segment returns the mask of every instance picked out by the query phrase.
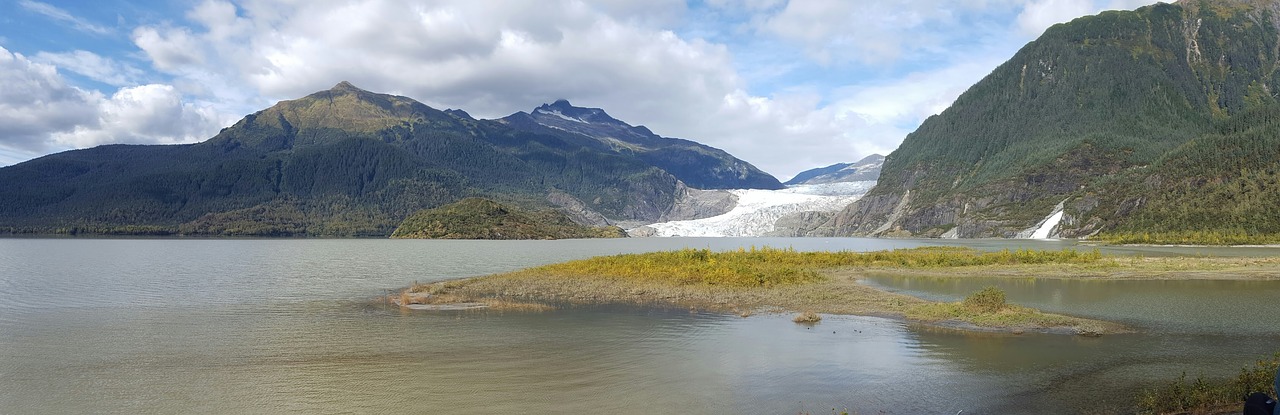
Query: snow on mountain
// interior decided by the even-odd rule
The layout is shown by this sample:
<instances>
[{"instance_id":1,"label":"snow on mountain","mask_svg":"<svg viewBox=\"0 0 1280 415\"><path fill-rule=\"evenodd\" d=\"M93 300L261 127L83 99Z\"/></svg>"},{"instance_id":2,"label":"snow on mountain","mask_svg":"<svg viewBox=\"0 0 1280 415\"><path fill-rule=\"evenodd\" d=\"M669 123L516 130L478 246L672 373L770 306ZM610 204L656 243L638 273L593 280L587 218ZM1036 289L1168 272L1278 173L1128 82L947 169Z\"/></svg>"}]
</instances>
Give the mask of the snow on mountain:
<instances>
[{"instance_id":1,"label":"snow on mountain","mask_svg":"<svg viewBox=\"0 0 1280 415\"><path fill-rule=\"evenodd\" d=\"M886 157L874 154L854 163L839 163L824 167L808 170L800 173L784 184L789 185L796 185L830 183L864 181L873 181L878 179L880 171Z\"/></svg>"},{"instance_id":2,"label":"snow on mountain","mask_svg":"<svg viewBox=\"0 0 1280 415\"><path fill-rule=\"evenodd\" d=\"M534 112L544 114L555 116L565 120L580 123L587 123L589 122L579 118L570 117L564 114L560 111L556 109L551 109L537 108Z\"/></svg>"},{"instance_id":3,"label":"snow on mountain","mask_svg":"<svg viewBox=\"0 0 1280 415\"><path fill-rule=\"evenodd\" d=\"M779 190L741 189L727 191L737 196L739 202L733 209L722 215L702 219L657 223L645 226L645 232L637 232L634 228L631 233L652 236L723 237L763 236L774 230L778 220L784 216L802 212L835 212L860 198L876 184L875 180L794 186Z\"/></svg>"}]
</instances>

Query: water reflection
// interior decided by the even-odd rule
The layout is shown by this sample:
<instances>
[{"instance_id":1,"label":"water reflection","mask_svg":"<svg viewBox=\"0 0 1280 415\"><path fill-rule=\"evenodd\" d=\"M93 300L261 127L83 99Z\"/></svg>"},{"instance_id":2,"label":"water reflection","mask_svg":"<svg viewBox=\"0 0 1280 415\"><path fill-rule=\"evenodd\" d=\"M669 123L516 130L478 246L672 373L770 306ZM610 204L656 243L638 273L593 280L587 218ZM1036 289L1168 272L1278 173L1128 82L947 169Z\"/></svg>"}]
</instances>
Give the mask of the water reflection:
<instances>
[{"instance_id":1,"label":"water reflection","mask_svg":"<svg viewBox=\"0 0 1280 415\"><path fill-rule=\"evenodd\" d=\"M1053 312L1123 322L1147 331L1178 333L1247 334L1280 335L1280 325L1275 320L1280 314L1280 303L1273 300L1280 297L1280 281L1150 280L1085 280L1006 278L952 278L923 276L901 277L872 273L863 282L879 288L938 301L955 301L986 286L995 286L1005 290L1010 302Z\"/></svg>"},{"instance_id":2,"label":"water reflection","mask_svg":"<svg viewBox=\"0 0 1280 415\"><path fill-rule=\"evenodd\" d=\"M380 294L408 283L498 272L588 256L686 247L720 249L768 245L806 250L865 250L917 246L936 241L764 238L522 242L340 240L0 240L0 413L349 412L503 413L820 413L846 408L862 413L1000 413L1036 410L1053 413L1126 402L1136 387L1182 372L1227 375L1279 345L1274 322L1260 323L1280 310L1248 308L1278 294L1274 286L1219 284L1090 285L1071 282L1009 281L1010 299L1027 305L1105 317L1131 316L1146 333L1090 339L1067 336L978 334L932 329L879 318L828 316L813 328L795 324L786 315L730 316L666 309L623 307L577 307L543 313L455 312L408 312L371 301ZM920 280L875 280L881 286L949 300L986 284ZM973 241L981 249L1070 246L1069 242Z\"/></svg>"}]
</instances>

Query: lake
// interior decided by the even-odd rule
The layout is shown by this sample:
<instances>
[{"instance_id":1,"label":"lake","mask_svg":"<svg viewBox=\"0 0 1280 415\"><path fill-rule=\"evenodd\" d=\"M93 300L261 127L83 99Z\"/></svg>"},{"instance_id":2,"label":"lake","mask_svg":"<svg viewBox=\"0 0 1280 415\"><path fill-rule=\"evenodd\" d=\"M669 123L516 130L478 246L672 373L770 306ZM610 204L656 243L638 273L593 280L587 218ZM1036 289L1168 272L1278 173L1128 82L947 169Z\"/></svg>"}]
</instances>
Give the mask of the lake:
<instances>
[{"instance_id":1,"label":"lake","mask_svg":"<svg viewBox=\"0 0 1280 415\"><path fill-rule=\"evenodd\" d=\"M458 241L266 239L0 239L0 413L368 413L394 411L415 413L824 414L835 408L866 413L939 413L1072 412L1110 407L1126 408L1139 388L1176 377L1179 373L1227 376L1256 359L1280 350L1280 282L1184 281L1004 281L870 278L867 284L928 298L952 300L990 283L1005 286L1013 302L1063 313L1122 321L1142 329L1142 333L1088 338L1072 336L963 333L871 317L829 316L812 328L790 323L790 315L735 316L639 307L577 307L540 313L406 311L376 301L386 293L412 283L486 274L599 255L684 248L793 247L798 250L875 250L947 243L986 249L1071 247L1070 241L711 238L654 238L650 239L544 241ZM1278 255L1280 250L1268 248L1120 248L1114 254Z\"/></svg>"}]
</instances>

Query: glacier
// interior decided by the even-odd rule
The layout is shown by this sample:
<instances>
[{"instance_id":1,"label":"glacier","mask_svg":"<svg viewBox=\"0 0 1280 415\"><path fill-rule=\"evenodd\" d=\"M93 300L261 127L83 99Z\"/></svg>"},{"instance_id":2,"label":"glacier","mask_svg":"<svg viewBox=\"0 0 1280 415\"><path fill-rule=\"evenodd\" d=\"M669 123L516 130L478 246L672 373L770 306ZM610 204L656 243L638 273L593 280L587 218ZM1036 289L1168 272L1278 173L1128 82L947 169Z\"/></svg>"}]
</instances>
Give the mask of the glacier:
<instances>
[{"instance_id":1,"label":"glacier","mask_svg":"<svg viewBox=\"0 0 1280 415\"><path fill-rule=\"evenodd\" d=\"M838 211L859 199L875 185L876 181L857 181L851 182L797 185L778 190L746 189L725 190L738 197L737 205L727 213L707 218L656 223L629 230L632 235L667 237L741 237L764 236L773 231L778 220L784 216L804 212L831 212ZM642 228L648 228L643 232L635 232Z\"/></svg>"}]
</instances>

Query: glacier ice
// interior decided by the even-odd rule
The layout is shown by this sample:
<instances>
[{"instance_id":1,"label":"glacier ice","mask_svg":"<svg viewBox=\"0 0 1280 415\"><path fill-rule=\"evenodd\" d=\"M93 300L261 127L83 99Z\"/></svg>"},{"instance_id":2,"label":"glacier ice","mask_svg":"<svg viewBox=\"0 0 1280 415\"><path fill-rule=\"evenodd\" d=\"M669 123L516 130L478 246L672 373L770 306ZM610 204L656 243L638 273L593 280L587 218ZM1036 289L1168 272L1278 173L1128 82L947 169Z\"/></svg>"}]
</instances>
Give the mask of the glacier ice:
<instances>
[{"instance_id":1,"label":"glacier ice","mask_svg":"<svg viewBox=\"0 0 1280 415\"><path fill-rule=\"evenodd\" d=\"M762 236L774 230L776 222L784 216L796 213L813 211L826 212L838 211L860 198L875 185L875 181L799 185L779 190L745 189L727 190L738 197L737 205L726 214L702 219L665 222L646 225L653 230L652 236L719 237L739 237Z\"/></svg>"}]
</instances>

